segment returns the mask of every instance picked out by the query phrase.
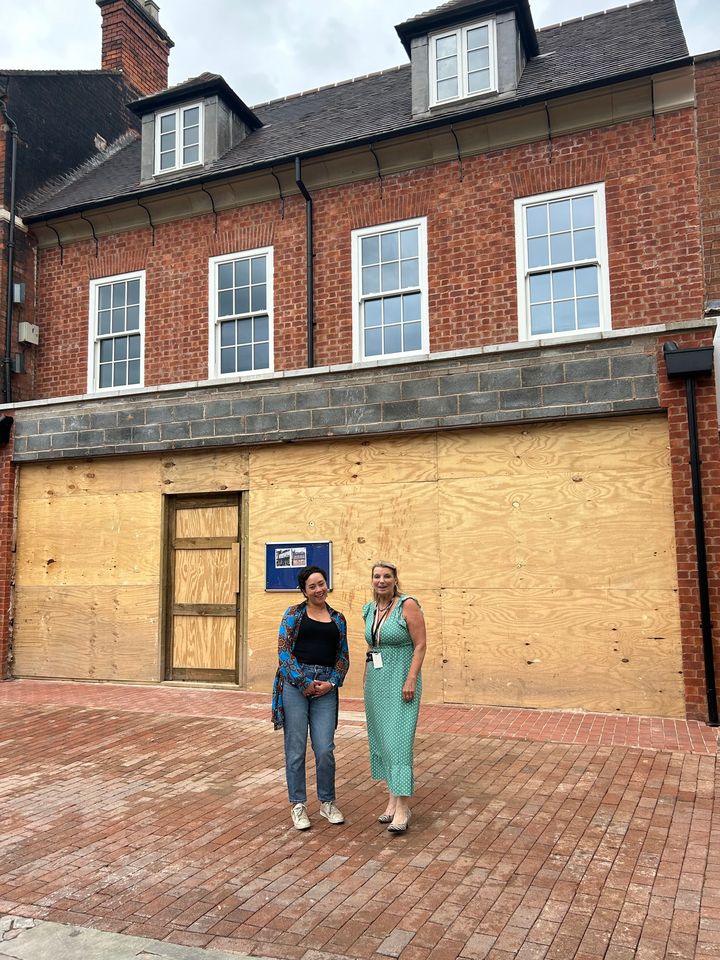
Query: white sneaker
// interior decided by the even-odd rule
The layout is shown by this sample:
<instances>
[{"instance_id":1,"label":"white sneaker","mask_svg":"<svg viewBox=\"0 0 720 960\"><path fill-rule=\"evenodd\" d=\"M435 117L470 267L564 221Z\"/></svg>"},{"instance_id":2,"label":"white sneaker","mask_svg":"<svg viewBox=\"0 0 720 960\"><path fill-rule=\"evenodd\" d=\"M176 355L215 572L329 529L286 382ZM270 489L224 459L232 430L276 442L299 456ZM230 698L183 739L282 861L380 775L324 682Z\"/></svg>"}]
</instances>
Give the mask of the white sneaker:
<instances>
[{"instance_id":1,"label":"white sneaker","mask_svg":"<svg viewBox=\"0 0 720 960\"><path fill-rule=\"evenodd\" d=\"M332 824L343 824L345 819L341 812L333 802L323 802L320 806L320 815L326 819Z\"/></svg>"},{"instance_id":2,"label":"white sneaker","mask_svg":"<svg viewBox=\"0 0 720 960\"><path fill-rule=\"evenodd\" d=\"M305 804L301 803L297 803L291 807L291 815L295 828L299 830L308 830L311 826L311 822L308 816Z\"/></svg>"}]
</instances>

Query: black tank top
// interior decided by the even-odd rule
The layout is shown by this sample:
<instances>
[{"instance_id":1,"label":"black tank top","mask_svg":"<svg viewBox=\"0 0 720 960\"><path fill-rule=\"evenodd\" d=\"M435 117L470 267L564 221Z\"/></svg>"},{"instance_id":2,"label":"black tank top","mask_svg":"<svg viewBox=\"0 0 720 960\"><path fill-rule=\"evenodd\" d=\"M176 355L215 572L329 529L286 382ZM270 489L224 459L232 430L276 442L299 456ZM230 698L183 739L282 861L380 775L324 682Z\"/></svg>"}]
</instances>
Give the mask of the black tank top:
<instances>
[{"instance_id":1,"label":"black tank top","mask_svg":"<svg viewBox=\"0 0 720 960\"><path fill-rule=\"evenodd\" d=\"M339 630L334 621L327 622L315 621L304 615L301 620L296 641L293 652L298 662L333 667L337 661L339 637Z\"/></svg>"}]
</instances>

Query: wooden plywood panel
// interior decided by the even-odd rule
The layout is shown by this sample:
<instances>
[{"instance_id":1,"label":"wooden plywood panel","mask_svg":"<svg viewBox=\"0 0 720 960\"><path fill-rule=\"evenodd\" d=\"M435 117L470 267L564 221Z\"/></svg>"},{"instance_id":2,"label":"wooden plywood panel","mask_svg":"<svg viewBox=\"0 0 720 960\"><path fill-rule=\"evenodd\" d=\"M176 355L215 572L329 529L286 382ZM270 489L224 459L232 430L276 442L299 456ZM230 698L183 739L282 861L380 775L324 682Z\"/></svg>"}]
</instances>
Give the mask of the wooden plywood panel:
<instances>
[{"instance_id":1,"label":"wooden plywood panel","mask_svg":"<svg viewBox=\"0 0 720 960\"><path fill-rule=\"evenodd\" d=\"M159 587L157 583L139 586L105 586L94 584L90 587L44 586L19 585L16 591L14 673L18 676L145 681L157 681L159 677L159 650L157 639L159 600Z\"/></svg>"},{"instance_id":2,"label":"wooden plywood panel","mask_svg":"<svg viewBox=\"0 0 720 960\"><path fill-rule=\"evenodd\" d=\"M438 472L440 479L538 475L565 473L571 475L606 470L610 463L624 477L629 478L636 474L668 478L669 464L669 442L665 417L644 416L607 420L570 422L442 433L438 435Z\"/></svg>"},{"instance_id":3,"label":"wooden plywood panel","mask_svg":"<svg viewBox=\"0 0 720 960\"><path fill-rule=\"evenodd\" d=\"M190 669L213 669L234 670L236 654L236 625L235 618L206 616L206 617L181 616L174 618L173 631L173 663L175 667Z\"/></svg>"},{"instance_id":4,"label":"wooden plywood panel","mask_svg":"<svg viewBox=\"0 0 720 960\"><path fill-rule=\"evenodd\" d=\"M83 499L92 496L111 496L124 493L160 493L161 485L158 457L152 456L112 459L82 460L69 463L59 462L44 464L23 464L20 469L20 495L22 503L31 500L49 500L68 497Z\"/></svg>"},{"instance_id":5,"label":"wooden plywood panel","mask_svg":"<svg viewBox=\"0 0 720 960\"><path fill-rule=\"evenodd\" d=\"M235 604L239 572L233 568L234 553L229 549L221 549L201 550L176 550L175 559L175 603L186 604Z\"/></svg>"},{"instance_id":6,"label":"wooden plywood panel","mask_svg":"<svg viewBox=\"0 0 720 960\"><path fill-rule=\"evenodd\" d=\"M252 451L250 463L250 481L253 488L266 487L283 487L287 488L377 484L392 482L434 482L437 477L436 439L434 435L388 438L369 438L327 442L308 443L292 448L262 448Z\"/></svg>"},{"instance_id":7,"label":"wooden plywood panel","mask_svg":"<svg viewBox=\"0 0 720 960\"><path fill-rule=\"evenodd\" d=\"M496 589L468 591L444 589L442 603L445 644L444 687L447 702L500 704L520 706L578 708L596 711L683 716L684 706L681 667L680 628L675 591L509 590Z\"/></svg>"},{"instance_id":8,"label":"wooden plywood panel","mask_svg":"<svg viewBox=\"0 0 720 960\"><path fill-rule=\"evenodd\" d=\"M576 480L560 474L528 473L524 477L513 476L443 481L440 485L441 566L446 585L474 588L515 586L519 589L537 587L555 588L576 587L659 589L675 582L674 530L669 479L650 470L627 476L620 470Z\"/></svg>"},{"instance_id":9,"label":"wooden plywood panel","mask_svg":"<svg viewBox=\"0 0 720 960\"><path fill-rule=\"evenodd\" d=\"M238 532L238 512L236 506L221 506L215 507L184 509L178 509L176 516L175 537L180 538L216 538L220 537L237 538Z\"/></svg>"},{"instance_id":10,"label":"wooden plywood panel","mask_svg":"<svg viewBox=\"0 0 720 960\"><path fill-rule=\"evenodd\" d=\"M249 456L248 451L228 450L226 451L198 451L178 453L162 457L159 462L159 474L163 493L180 494L218 493L240 491L248 487L248 464Z\"/></svg>"},{"instance_id":11,"label":"wooden plywood panel","mask_svg":"<svg viewBox=\"0 0 720 960\"><path fill-rule=\"evenodd\" d=\"M40 500L21 499L19 507L17 562L17 580L20 585L76 585L143 584L156 583L159 577L160 557L161 499L153 494L119 494L114 496L78 496Z\"/></svg>"},{"instance_id":12,"label":"wooden plywood panel","mask_svg":"<svg viewBox=\"0 0 720 960\"><path fill-rule=\"evenodd\" d=\"M429 605L436 588L439 546L437 524L437 484L420 482L337 486L333 489L308 487L251 489L248 506L251 537L248 558L249 582L248 635L248 683L251 689L268 689L277 665L277 630L284 608L302 599L300 593L264 593L264 542L287 538L295 539L332 540L336 545L334 560L334 589L329 602L345 614L348 620L352 667L345 691L353 695L361 695L365 647L361 614L362 606L370 597L370 566L378 557L399 562L402 588ZM439 657L441 648L439 618L429 609L427 618L432 620L429 636L436 649L430 656ZM425 689L431 695L433 680L429 678ZM290 457L296 448L282 452Z\"/></svg>"}]
</instances>

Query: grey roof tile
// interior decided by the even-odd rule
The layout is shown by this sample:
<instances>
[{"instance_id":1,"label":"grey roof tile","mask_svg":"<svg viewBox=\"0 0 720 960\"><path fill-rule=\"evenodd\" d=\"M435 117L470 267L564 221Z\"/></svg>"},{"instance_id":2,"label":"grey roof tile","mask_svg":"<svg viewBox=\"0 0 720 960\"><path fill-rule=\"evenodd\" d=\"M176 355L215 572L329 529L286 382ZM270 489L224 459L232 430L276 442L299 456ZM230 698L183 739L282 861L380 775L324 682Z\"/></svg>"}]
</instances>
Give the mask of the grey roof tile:
<instances>
[{"instance_id":1,"label":"grey roof tile","mask_svg":"<svg viewBox=\"0 0 720 960\"><path fill-rule=\"evenodd\" d=\"M644 0L638 3L538 30L540 55L527 63L515 97L452 104L432 113L432 118L455 118L509 108L534 98L559 95L583 85L608 82L615 78L677 62L688 55L674 0ZM307 155L408 131L428 121L428 117L414 118L411 111L410 65L404 65L387 71L253 107L263 125L198 175L197 171L180 174L171 182L179 184L287 161L297 155ZM26 219L37 218L116 198L121 199L152 192L158 186L140 187L140 143L130 144L62 190L22 210Z\"/></svg>"}]
</instances>

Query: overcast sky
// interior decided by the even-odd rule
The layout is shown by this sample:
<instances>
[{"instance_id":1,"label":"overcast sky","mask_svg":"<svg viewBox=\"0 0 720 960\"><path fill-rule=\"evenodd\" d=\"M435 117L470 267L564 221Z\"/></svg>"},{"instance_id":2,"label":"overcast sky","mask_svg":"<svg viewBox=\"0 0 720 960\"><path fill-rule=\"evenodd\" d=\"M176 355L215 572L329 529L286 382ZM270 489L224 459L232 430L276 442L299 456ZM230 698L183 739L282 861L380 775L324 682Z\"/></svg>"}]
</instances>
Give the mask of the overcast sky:
<instances>
[{"instance_id":1,"label":"overcast sky","mask_svg":"<svg viewBox=\"0 0 720 960\"><path fill-rule=\"evenodd\" d=\"M160 22L176 44L171 53L170 83L179 82L207 70L222 74L238 95L250 105L408 62L393 26L439 4L426 0L200 0L160 0ZM94 69L100 66L100 10L93 0L0 0L0 69ZM720 49L720 0L676 0L691 54ZM530 0L535 24L539 27L617 6L612 0Z\"/></svg>"}]
</instances>

